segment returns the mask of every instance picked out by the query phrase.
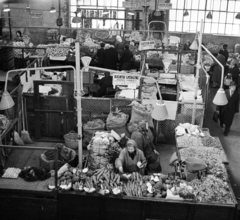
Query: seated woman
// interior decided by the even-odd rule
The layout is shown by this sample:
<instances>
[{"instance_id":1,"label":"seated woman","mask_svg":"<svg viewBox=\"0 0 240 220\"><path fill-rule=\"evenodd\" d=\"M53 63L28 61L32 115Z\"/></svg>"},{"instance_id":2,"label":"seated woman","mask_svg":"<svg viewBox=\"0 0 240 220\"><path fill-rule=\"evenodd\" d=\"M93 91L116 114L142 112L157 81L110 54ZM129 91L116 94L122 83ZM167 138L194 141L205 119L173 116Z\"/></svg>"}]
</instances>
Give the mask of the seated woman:
<instances>
[{"instance_id":1,"label":"seated woman","mask_svg":"<svg viewBox=\"0 0 240 220\"><path fill-rule=\"evenodd\" d=\"M115 162L115 165L117 169L118 169L120 173L127 173L138 172L142 175L144 175L144 172L146 163L146 159L144 156L142 151L137 148L137 145L135 141L133 140L128 140L128 141L125 148L123 148Z\"/></svg>"},{"instance_id":2,"label":"seated woman","mask_svg":"<svg viewBox=\"0 0 240 220\"><path fill-rule=\"evenodd\" d=\"M138 149L142 150L147 160L147 169L146 169L148 174L155 173L160 173L162 170L160 162L160 158L159 154L155 149L153 143L153 135L150 129L147 129L146 122L147 121L143 120L138 123L130 122L128 125L128 130L131 134L131 139L135 141L137 143Z\"/></svg>"}]
</instances>

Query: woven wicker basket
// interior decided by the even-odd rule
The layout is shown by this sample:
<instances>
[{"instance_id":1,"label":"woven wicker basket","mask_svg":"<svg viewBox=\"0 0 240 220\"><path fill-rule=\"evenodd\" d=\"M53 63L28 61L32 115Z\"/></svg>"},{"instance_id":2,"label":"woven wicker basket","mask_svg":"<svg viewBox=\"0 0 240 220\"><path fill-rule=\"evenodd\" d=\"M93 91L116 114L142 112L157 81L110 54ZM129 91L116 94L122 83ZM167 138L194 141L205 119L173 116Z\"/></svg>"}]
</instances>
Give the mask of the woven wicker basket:
<instances>
[{"instance_id":1,"label":"woven wicker basket","mask_svg":"<svg viewBox=\"0 0 240 220\"><path fill-rule=\"evenodd\" d=\"M48 170L53 170L55 168L54 164L55 160L49 160L47 159L45 154L46 152L46 151L40 155L39 164L40 167ZM57 167L58 165L57 169L58 169L65 164L63 163L65 162L58 160L58 164Z\"/></svg>"},{"instance_id":2,"label":"woven wicker basket","mask_svg":"<svg viewBox=\"0 0 240 220\"><path fill-rule=\"evenodd\" d=\"M66 146L70 148L75 149L78 147L78 134L73 131L68 132L70 133L64 135L64 138Z\"/></svg>"}]
</instances>

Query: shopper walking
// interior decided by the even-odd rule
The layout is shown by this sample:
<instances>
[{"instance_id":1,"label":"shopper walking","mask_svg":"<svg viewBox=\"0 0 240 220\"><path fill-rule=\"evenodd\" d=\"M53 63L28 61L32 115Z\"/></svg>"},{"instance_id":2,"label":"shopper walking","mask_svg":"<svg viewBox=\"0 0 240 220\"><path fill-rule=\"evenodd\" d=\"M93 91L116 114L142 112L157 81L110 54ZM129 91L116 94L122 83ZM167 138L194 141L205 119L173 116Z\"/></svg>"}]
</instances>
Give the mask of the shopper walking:
<instances>
[{"instance_id":1,"label":"shopper walking","mask_svg":"<svg viewBox=\"0 0 240 220\"><path fill-rule=\"evenodd\" d=\"M227 44L223 44L223 47L222 54L225 58L226 63L227 62L229 57L229 53L227 49L228 49L228 45Z\"/></svg>"},{"instance_id":2,"label":"shopper walking","mask_svg":"<svg viewBox=\"0 0 240 220\"><path fill-rule=\"evenodd\" d=\"M212 67L213 69L212 77L213 85L214 88L220 86L222 74L221 75L222 70L221 66L216 62L215 62ZM221 51L216 58L217 58L217 60L223 65L224 69L226 64L225 58L221 53Z\"/></svg>"},{"instance_id":3,"label":"shopper walking","mask_svg":"<svg viewBox=\"0 0 240 220\"><path fill-rule=\"evenodd\" d=\"M129 45L125 45L125 46L124 50L120 59L120 70L129 70L131 69L131 65L133 57L133 55L131 51L129 49Z\"/></svg>"},{"instance_id":4,"label":"shopper walking","mask_svg":"<svg viewBox=\"0 0 240 220\"><path fill-rule=\"evenodd\" d=\"M217 110L219 114L220 125L223 129L223 125L225 125L224 136L228 136L229 131L233 121L234 115L234 114L239 112L239 96L238 92L236 88L236 85L234 81L233 80L230 84L229 89L225 91L227 96L228 102L226 105L222 106L217 106Z\"/></svg>"},{"instance_id":5,"label":"shopper walking","mask_svg":"<svg viewBox=\"0 0 240 220\"><path fill-rule=\"evenodd\" d=\"M237 85L238 85L239 75L238 61L236 59L232 59L229 69L228 73L231 73L232 79L235 83Z\"/></svg>"}]
</instances>

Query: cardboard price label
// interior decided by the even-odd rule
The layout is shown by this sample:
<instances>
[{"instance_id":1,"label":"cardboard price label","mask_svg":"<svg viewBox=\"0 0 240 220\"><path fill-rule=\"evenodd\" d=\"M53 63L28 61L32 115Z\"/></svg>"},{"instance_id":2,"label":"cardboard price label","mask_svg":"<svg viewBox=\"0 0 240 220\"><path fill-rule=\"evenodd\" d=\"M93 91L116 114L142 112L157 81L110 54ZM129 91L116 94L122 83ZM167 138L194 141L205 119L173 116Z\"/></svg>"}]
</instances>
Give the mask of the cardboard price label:
<instances>
[{"instance_id":1,"label":"cardboard price label","mask_svg":"<svg viewBox=\"0 0 240 220\"><path fill-rule=\"evenodd\" d=\"M139 44L139 49L140 51L144 50L155 49L155 41L141 41Z\"/></svg>"},{"instance_id":2,"label":"cardboard price label","mask_svg":"<svg viewBox=\"0 0 240 220\"><path fill-rule=\"evenodd\" d=\"M137 76L126 76L118 74L114 74L113 77L113 86L115 87L116 85L120 85L124 86L133 87L135 90L136 88L136 87L140 85L140 78Z\"/></svg>"}]
</instances>

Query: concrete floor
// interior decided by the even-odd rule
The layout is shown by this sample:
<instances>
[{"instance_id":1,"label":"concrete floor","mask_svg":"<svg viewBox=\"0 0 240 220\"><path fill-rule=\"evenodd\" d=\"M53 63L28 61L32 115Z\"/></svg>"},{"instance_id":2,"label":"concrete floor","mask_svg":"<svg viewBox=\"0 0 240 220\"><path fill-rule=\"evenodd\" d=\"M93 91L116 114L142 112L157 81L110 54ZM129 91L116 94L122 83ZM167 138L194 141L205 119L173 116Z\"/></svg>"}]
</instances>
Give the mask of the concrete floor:
<instances>
[{"instance_id":1,"label":"concrete floor","mask_svg":"<svg viewBox=\"0 0 240 220\"><path fill-rule=\"evenodd\" d=\"M207 107L206 114L203 127L209 128L210 132L212 136L217 136L220 138L221 142L226 154L229 161L229 165L227 167L228 172L230 176L230 179L233 190L237 199L240 198L240 113L235 114L234 120L230 131L228 136L224 136L223 133L224 130L222 128L221 129L219 124L217 124L212 120L213 112L214 111L216 106L212 103L213 98L217 91L217 89L213 88L210 85L210 89ZM240 203L239 206L240 208Z\"/></svg>"}]
</instances>

